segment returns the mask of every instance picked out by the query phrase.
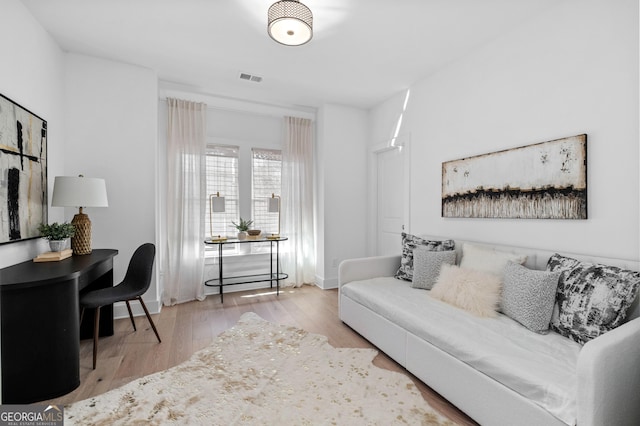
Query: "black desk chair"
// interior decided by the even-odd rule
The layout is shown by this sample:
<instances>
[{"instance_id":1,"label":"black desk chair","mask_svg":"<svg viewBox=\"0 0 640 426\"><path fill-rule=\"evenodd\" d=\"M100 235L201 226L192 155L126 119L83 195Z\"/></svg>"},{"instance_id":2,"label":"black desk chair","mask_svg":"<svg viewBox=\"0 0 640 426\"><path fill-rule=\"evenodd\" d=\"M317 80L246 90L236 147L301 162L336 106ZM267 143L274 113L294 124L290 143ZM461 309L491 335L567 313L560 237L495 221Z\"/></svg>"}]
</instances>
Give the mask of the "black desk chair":
<instances>
[{"instance_id":1,"label":"black desk chair","mask_svg":"<svg viewBox=\"0 0 640 426\"><path fill-rule=\"evenodd\" d=\"M146 243L137 248L130 261L124 280L116 286L88 292L80 297L80 302L81 312L80 323L82 323L84 312L86 308L95 308L93 354L93 369L96 369L97 350L99 330L100 308L106 305L125 300L134 330L136 330L136 326L129 302L132 300L138 300L141 304L160 344L161 339L144 302L141 296L147 291L151 283L152 271L155 254L155 246L150 243Z\"/></svg>"}]
</instances>

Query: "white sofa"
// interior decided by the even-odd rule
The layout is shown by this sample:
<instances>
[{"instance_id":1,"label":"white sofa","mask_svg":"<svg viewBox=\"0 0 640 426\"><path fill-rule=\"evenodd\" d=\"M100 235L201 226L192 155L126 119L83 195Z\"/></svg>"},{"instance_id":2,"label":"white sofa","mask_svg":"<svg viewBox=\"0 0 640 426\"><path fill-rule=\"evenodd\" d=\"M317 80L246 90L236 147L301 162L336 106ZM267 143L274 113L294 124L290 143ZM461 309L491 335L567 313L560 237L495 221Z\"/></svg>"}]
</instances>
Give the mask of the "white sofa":
<instances>
[{"instance_id":1,"label":"white sofa","mask_svg":"<svg viewBox=\"0 0 640 426\"><path fill-rule=\"evenodd\" d=\"M456 316L458 309L434 300L429 303L440 303L437 310L428 308L414 309L417 305L429 298L427 290L411 288L410 283L392 278L400 265L401 255L344 260L339 266L339 311L340 319L425 383L482 425L557 425L576 424L580 426L639 425L640 421L640 312L637 298L629 310L626 322L621 326L590 341L583 346L576 344L574 364L556 378L537 377L549 381L548 388L555 387L554 380L573 382L574 395L569 395L569 408L564 410L563 420L527 397L492 377L491 369L483 372L448 352L450 349L429 334L429 327L415 328L411 324L422 322L424 326L437 322L444 323L442 313L448 309ZM552 251L484 244L497 250L527 255L525 267L544 270ZM640 271L640 261L560 253L582 261L603 264ZM481 324L496 325L500 327L525 328L503 315L497 318L477 320L478 336L482 336ZM547 337L525 330L532 339L548 338L551 346L555 345L553 339L567 339L552 331ZM464 241L455 240L459 263ZM523 376L545 372L521 370ZM501 345L508 346L514 344L506 337ZM475 332L471 335L470 343L473 348ZM438 237L423 237L428 239L443 240ZM389 309L389 304L395 304L397 308ZM390 292L389 288L403 290ZM441 328L431 326L432 331Z\"/></svg>"}]
</instances>

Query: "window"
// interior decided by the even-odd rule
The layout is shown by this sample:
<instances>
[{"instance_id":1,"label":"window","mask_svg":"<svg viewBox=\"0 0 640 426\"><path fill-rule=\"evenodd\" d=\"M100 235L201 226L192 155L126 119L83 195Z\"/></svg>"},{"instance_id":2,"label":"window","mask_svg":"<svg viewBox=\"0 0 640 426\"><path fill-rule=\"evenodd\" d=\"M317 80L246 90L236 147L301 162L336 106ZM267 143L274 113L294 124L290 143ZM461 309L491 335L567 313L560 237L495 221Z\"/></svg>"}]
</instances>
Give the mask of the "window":
<instances>
[{"instance_id":1,"label":"window","mask_svg":"<svg viewBox=\"0 0 640 426\"><path fill-rule=\"evenodd\" d=\"M232 221L237 222L239 217L239 179L238 158L239 146L208 145L206 159L206 183L207 199L205 217L206 235L221 235L234 234L231 231ZM219 192L221 197L225 197L225 212L218 213L214 212L212 217L210 213L211 209L210 196ZM211 224L211 218L214 220Z\"/></svg>"},{"instance_id":2,"label":"window","mask_svg":"<svg viewBox=\"0 0 640 426\"><path fill-rule=\"evenodd\" d=\"M253 220L252 229L259 229L266 234L278 232L278 213L268 212L268 201L272 194L281 195L281 154L279 150L259 148L248 149L241 146L210 144L207 147L206 175L207 197L205 223L205 235L236 237L236 232L231 221L238 223L240 217ZM213 216L210 215L211 207L210 196L219 192L225 199L225 212L213 212ZM269 244L257 244L240 247L253 253L269 252ZM241 253L235 243L222 246L227 254Z\"/></svg>"},{"instance_id":3,"label":"window","mask_svg":"<svg viewBox=\"0 0 640 426\"><path fill-rule=\"evenodd\" d=\"M268 200L273 194L277 195L281 195L281 181L282 159L281 150L263 149L258 149L254 148L252 151L252 218L254 222L253 228L262 230L265 233L278 233L278 213L268 212Z\"/></svg>"}]
</instances>

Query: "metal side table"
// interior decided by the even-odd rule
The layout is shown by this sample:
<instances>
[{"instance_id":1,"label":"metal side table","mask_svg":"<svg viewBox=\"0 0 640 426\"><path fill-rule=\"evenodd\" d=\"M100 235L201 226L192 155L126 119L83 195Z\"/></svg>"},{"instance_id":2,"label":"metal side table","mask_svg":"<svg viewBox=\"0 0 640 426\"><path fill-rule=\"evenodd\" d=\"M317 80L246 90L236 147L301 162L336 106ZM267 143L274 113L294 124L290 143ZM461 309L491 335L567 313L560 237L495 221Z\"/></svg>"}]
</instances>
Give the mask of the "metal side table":
<instances>
[{"instance_id":1,"label":"metal side table","mask_svg":"<svg viewBox=\"0 0 640 426\"><path fill-rule=\"evenodd\" d=\"M279 295L280 281L288 278L288 274L284 273L280 271L279 254L279 243L288 240L288 237L266 238L241 240L235 239L227 239L222 241L214 240L205 240L204 243L208 245L218 245L218 278L209 279L204 283L206 286L219 287L219 291L221 302L223 304L223 286L260 282L269 282L272 289L275 281L277 291L276 294ZM225 278L223 275L223 246L227 244L255 244L257 243L270 243L270 272L262 274L246 275ZM275 274L273 268L274 246L275 244L276 264L276 269Z\"/></svg>"}]
</instances>

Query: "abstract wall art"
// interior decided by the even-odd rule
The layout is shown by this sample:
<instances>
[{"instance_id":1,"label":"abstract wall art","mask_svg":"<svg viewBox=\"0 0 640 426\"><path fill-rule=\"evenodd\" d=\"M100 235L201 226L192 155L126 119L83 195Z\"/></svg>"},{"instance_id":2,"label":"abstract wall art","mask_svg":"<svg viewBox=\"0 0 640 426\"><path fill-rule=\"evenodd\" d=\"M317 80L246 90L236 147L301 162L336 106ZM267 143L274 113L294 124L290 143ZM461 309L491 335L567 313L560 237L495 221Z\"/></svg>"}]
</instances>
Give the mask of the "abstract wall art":
<instances>
[{"instance_id":1,"label":"abstract wall art","mask_svg":"<svg viewBox=\"0 0 640 426\"><path fill-rule=\"evenodd\" d=\"M0 94L0 244L14 242L39 237L38 226L41 222L47 223L47 122L4 96Z\"/></svg>"},{"instance_id":2,"label":"abstract wall art","mask_svg":"<svg viewBox=\"0 0 640 426\"><path fill-rule=\"evenodd\" d=\"M442 163L442 216L453 218L517 218L540 219L587 219L587 134L565 138Z\"/></svg>"}]
</instances>

